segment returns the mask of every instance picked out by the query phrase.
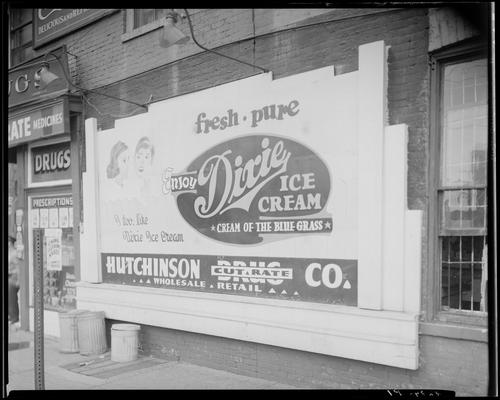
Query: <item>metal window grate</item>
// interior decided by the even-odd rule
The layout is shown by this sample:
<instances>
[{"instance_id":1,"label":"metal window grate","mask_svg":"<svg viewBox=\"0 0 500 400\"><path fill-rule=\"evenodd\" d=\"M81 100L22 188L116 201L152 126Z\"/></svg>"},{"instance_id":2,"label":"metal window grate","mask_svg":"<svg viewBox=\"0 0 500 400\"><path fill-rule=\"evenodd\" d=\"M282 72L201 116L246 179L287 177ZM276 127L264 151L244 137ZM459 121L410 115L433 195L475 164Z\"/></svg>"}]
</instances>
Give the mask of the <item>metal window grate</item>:
<instances>
[{"instance_id":1,"label":"metal window grate","mask_svg":"<svg viewBox=\"0 0 500 400\"><path fill-rule=\"evenodd\" d=\"M487 248L484 236L451 236L453 237L442 237L442 277L441 282L442 302L442 306L444 310L453 309L467 311L486 311L487 263Z\"/></svg>"}]
</instances>

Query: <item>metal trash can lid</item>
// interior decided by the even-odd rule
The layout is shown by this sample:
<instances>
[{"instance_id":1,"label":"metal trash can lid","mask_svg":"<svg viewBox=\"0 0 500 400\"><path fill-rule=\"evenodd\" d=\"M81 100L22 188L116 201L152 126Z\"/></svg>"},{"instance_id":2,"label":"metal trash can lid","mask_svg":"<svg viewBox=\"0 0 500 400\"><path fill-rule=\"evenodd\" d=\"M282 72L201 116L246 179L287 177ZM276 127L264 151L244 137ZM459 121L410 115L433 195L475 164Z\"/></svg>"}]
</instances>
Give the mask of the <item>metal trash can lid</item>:
<instances>
[{"instance_id":1,"label":"metal trash can lid","mask_svg":"<svg viewBox=\"0 0 500 400\"><path fill-rule=\"evenodd\" d=\"M73 309L75 310L68 311L68 314L78 314L90 312L89 310L77 309Z\"/></svg>"},{"instance_id":2,"label":"metal trash can lid","mask_svg":"<svg viewBox=\"0 0 500 400\"><path fill-rule=\"evenodd\" d=\"M59 316L62 318L74 318L82 314L90 312L88 311L90 310L73 309L75 310L71 310L67 311L68 310L59 311Z\"/></svg>"},{"instance_id":3,"label":"metal trash can lid","mask_svg":"<svg viewBox=\"0 0 500 400\"><path fill-rule=\"evenodd\" d=\"M85 312L83 312L80 314L78 314L79 318L79 319L98 318L105 318L105 314L104 311L91 311L85 310Z\"/></svg>"},{"instance_id":4,"label":"metal trash can lid","mask_svg":"<svg viewBox=\"0 0 500 400\"><path fill-rule=\"evenodd\" d=\"M129 331L140 330L140 326L135 324L113 324L111 329L114 330L125 331Z\"/></svg>"}]
</instances>

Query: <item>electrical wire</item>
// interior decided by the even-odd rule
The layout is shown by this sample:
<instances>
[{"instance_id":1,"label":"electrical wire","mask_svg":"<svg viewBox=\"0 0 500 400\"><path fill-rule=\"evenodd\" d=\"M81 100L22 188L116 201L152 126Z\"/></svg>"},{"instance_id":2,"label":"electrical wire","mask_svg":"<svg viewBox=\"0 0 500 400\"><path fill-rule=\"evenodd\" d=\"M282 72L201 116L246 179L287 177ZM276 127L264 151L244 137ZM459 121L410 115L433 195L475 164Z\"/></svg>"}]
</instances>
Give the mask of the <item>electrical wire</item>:
<instances>
[{"instance_id":1,"label":"electrical wire","mask_svg":"<svg viewBox=\"0 0 500 400\"><path fill-rule=\"evenodd\" d=\"M93 104L88 97L83 93L82 92L82 97L87 104L91 107L101 116L108 116L114 118L124 118L129 117L135 115L139 110L140 112L140 108L136 108L131 112L127 114L117 114L105 113L99 110L98 107Z\"/></svg>"},{"instance_id":2,"label":"electrical wire","mask_svg":"<svg viewBox=\"0 0 500 400\"><path fill-rule=\"evenodd\" d=\"M336 19L332 19L299 26L291 27L287 28L255 35L251 37L231 42L231 45L237 45L250 40L255 40L264 38L275 35L297 31L303 29L325 25L336 22L344 22L352 19L364 17L371 14L367 14L365 15L353 15L346 17ZM194 57L199 55L195 53L174 60L168 63L160 65L149 70L140 72L115 81L108 85L115 85L125 80L138 77L148 73L151 73L168 65L173 65ZM405 11L404 9L392 9L383 12L390 13ZM212 50L201 47L204 49L215 53L224 57L229 57ZM242 60L233 59L239 62ZM227 45L222 45L218 47L223 47ZM377 13L382 11L376 11ZM251 64L249 65L257 67ZM270 72L267 69L266 72Z\"/></svg>"},{"instance_id":3,"label":"electrical wire","mask_svg":"<svg viewBox=\"0 0 500 400\"><path fill-rule=\"evenodd\" d=\"M187 10L188 9L184 9L188 22L192 38L194 43L199 47L204 50L232 60L252 67L257 68L267 73L269 70L259 66L240 60L224 54L215 51L207 48L200 44L195 38L193 28L189 14Z\"/></svg>"},{"instance_id":4,"label":"electrical wire","mask_svg":"<svg viewBox=\"0 0 500 400\"><path fill-rule=\"evenodd\" d=\"M148 110L148 109L147 105L143 104L141 104L114 96L106 94L90 89L85 89L78 86L74 84L68 76L64 67L58 56L51 52L50 52L46 54L44 58L44 59L46 63L46 57L50 55L54 57L58 62L61 66L65 78L69 84L82 92L87 92L115 99L121 101L130 103Z\"/></svg>"}]
</instances>

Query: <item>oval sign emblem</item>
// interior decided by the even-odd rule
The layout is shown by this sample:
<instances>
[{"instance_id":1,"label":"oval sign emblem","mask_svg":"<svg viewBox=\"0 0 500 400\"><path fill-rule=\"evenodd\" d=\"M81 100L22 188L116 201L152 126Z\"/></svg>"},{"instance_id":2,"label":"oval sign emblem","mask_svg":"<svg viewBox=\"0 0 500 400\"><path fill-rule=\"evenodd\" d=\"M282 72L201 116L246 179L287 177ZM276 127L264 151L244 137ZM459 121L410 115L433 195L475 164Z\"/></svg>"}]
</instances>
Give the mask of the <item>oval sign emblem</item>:
<instances>
[{"instance_id":1,"label":"oval sign emblem","mask_svg":"<svg viewBox=\"0 0 500 400\"><path fill-rule=\"evenodd\" d=\"M330 178L327 167L315 153L303 145L289 139L270 135L250 135L236 138L216 145L197 158L187 167L186 171L169 177L169 187L176 199L179 210L186 221L197 230L208 237L224 242L238 244L256 244L284 238L288 235L321 234L332 232L332 218L324 211L330 192Z\"/></svg>"}]
</instances>

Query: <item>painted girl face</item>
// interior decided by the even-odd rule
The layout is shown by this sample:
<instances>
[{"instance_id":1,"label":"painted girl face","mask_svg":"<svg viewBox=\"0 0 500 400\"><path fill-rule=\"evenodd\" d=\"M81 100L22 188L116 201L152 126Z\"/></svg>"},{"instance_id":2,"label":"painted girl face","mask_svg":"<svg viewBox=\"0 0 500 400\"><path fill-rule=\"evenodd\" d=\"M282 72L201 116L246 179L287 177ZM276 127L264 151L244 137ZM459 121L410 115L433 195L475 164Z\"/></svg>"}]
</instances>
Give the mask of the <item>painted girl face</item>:
<instances>
[{"instance_id":1,"label":"painted girl face","mask_svg":"<svg viewBox=\"0 0 500 400\"><path fill-rule=\"evenodd\" d=\"M135 163L137 172L139 175L143 175L147 173L150 169L152 161L151 152L151 150L146 148L141 148L136 152L135 157Z\"/></svg>"},{"instance_id":2,"label":"painted girl face","mask_svg":"<svg viewBox=\"0 0 500 400\"><path fill-rule=\"evenodd\" d=\"M117 162L119 170L119 174L122 178L126 178L128 175L128 164L129 158L128 151L123 151L123 152L119 154L117 158Z\"/></svg>"}]
</instances>

